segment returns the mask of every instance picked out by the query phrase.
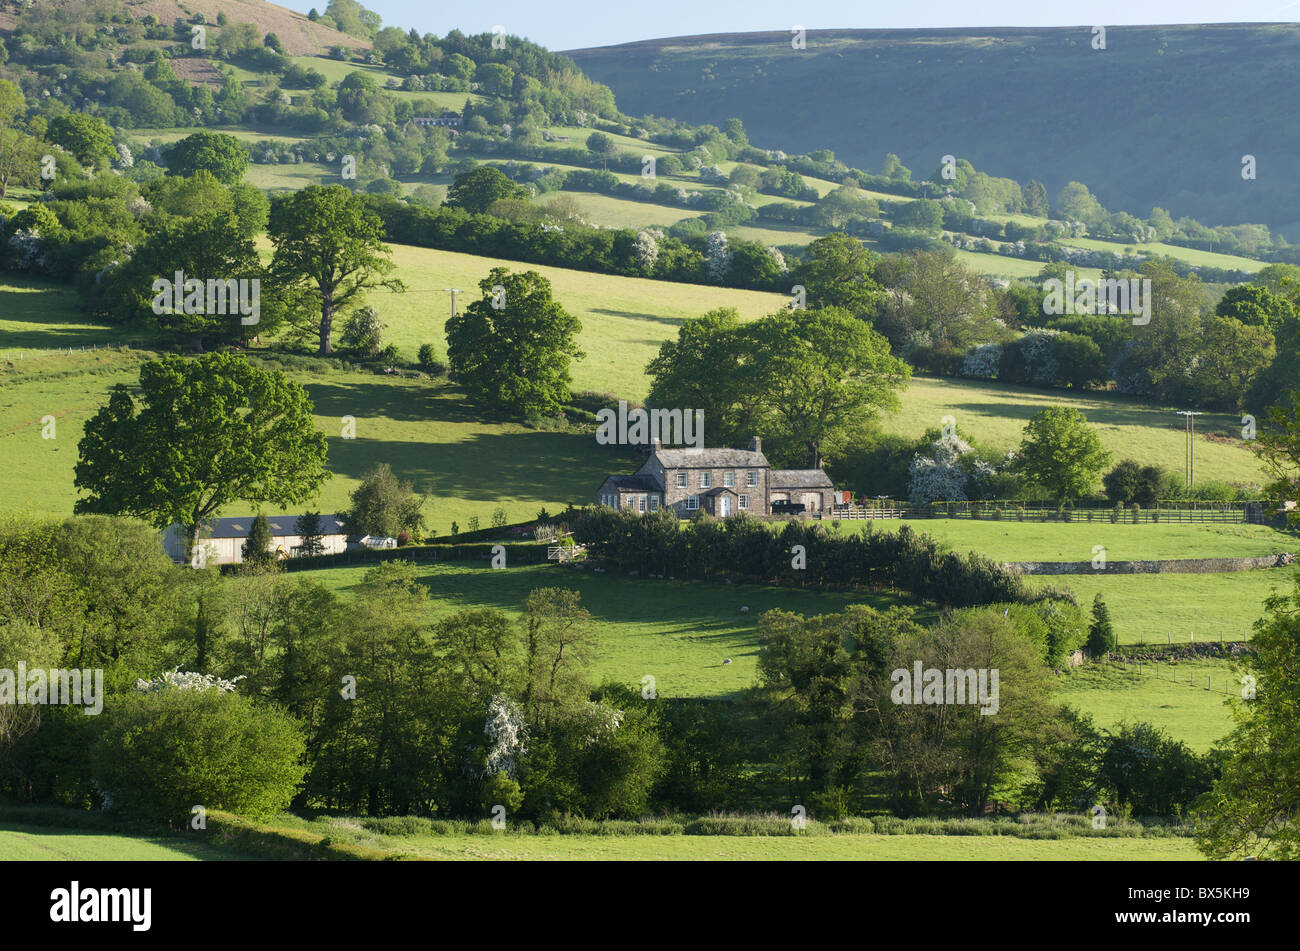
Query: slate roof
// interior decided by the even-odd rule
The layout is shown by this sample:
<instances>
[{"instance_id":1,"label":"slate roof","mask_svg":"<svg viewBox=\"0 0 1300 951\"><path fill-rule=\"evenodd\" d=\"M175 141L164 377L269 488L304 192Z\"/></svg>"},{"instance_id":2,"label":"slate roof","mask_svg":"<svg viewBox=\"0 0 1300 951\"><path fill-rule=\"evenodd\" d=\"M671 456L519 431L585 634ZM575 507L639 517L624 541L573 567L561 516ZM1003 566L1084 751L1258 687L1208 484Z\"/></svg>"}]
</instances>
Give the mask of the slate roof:
<instances>
[{"instance_id":1,"label":"slate roof","mask_svg":"<svg viewBox=\"0 0 1300 951\"><path fill-rule=\"evenodd\" d=\"M662 491L662 487L656 479L650 476L633 474L634 475L611 475L607 477L607 482L613 483L614 488L621 490L644 491Z\"/></svg>"},{"instance_id":2,"label":"slate roof","mask_svg":"<svg viewBox=\"0 0 1300 951\"><path fill-rule=\"evenodd\" d=\"M762 452L743 449L717 448L660 448L652 454L664 468L768 468L769 464Z\"/></svg>"},{"instance_id":3,"label":"slate roof","mask_svg":"<svg viewBox=\"0 0 1300 951\"><path fill-rule=\"evenodd\" d=\"M246 538L250 532L255 516L225 517L212 519L205 523L201 532L201 537L217 539L226 538ZM299 535L296 529L297 514L268 516L272 535L278 537ZM320 517L320 530L322 535L342 535L346 534L341 521L335 516L322 513Z\"/></svg>"},{"instance_id":4,"label":"slate roof","mask_svg":"<svg viewBox=\"0 0 1300 951\"><path fill-rule=\"evenodd\" d=\"M772 470L769 474L769 486L773 489L816 488L833 488L834 484L824 470L818 469L806 469L802 470Z\"/></svg>"}]
</instances>

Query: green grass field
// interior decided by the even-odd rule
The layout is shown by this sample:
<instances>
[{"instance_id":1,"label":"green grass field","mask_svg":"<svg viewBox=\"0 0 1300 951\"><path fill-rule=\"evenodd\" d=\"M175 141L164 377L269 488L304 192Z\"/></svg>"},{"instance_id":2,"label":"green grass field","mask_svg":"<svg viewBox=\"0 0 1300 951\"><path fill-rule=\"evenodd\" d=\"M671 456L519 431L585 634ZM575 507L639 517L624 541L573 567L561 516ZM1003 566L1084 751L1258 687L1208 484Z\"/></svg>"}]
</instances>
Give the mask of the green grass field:
<instances>
[{"instance_id":1,"label":"green grass field","mask_svg":"<svg viewBox=\"0 0 1300 951\"><path fill-rule=\"evenodd\" d=\"M758 242L766 246L786 247L797 246L803 248L818 237L818 233L793 225L781 225L774 222L757 225L744 225L728 228L727 233L732 237L745 240Z\"/></svg>"},{"instance_id":2,"label":"green grass field","mask_svg":"<svg viewBox=\"0 0 1300 951\"><path fill-rule=\"evenodd\" d=\"M487 566L459 563L420 566L419 581L430 589L434 615L440 617L468 607L489 606L517 615L528 592L537 587L560 586L578 590L597 627L598 653L592 669L592 680L610 679L640 689L644 675L654 676L660 697L716 697L733 695L754 685L757 655L756 624L761 613L776 607L810 616L841 611L850 603L867 603L880 608L905 602L882 595L861 596L752 585L727 585L713 582L634 578L565 569L555 565L534 565L494 570ZM344 594L361 580L367 568L356 566L313 571L307 576ZM741 605L749 605L749 614L741 614Z\"/></svg>"},{"instance_id":3,"label":"green grass field","mask_svg":"<svg viewBox=\"0 0 1300 951\"><path fill-rule=\"evenodd\" d=\"M251 164L245 176L245 181L268 192L295 191L311 185L325 185L339 182L339 170L337 166L331 168L319 163L304 162L292 164Z\"/></svg>"},{"instance_id":4,"label":"green grass field","mask_svg":"<svg viewBox=\"0 0 1300 951\"><path fill-rule=\"evenodd\" d=\"M1196 659L1167 663L1138 665L1092 664L1065 672L1060 676L1055 698L1091 715L1097 728L1116 729L1121 723L1147 722L1159 727L1197 751L1204 752L1231 730L1232 720L1227 702L1230 692L1239 690L1240 680L1225 660Z\"/></svg>"},{"instance_id":5,"label":"green grass field","mask_svg":"<svg viewBox=\"0 0 1300 951\"><path fill-rule=\"evenodd\" d=\"M637 459L599 449L589 437L536 432L514 423L488 421L444 382L431 384L370 374L322 370L290 374L309 388L321 428L330 438L331 479L317 502L325 511L344 504L363 472L376 461L388 461L399 475L433 491L429 525L445 535L454 519L464 527L472 514L485 522L499 503L512 521L531 518L539 508L588 502L605 473L634 470ZM121 340L122 334L84 321L71 294L12 279L1 285L0 360L13 361L0 380L0 439L11 440L0 480L7 508L59 515L69 513L73 502L72 472L82 425L105 402L111 385L136 382L139 355L78 349ZM574 366L575 387L637 398L648 389L643 367L683 319L727 302L752 319L780 305L777 295L605 276L563 269L538 268L554 282L557 297L585 323L580 341L589 357ZM983 383L917 377L904 392L902 411L883 420L887 430L913 436L950 414L979 440L1003 447L1014 445L1028 416L1046 405L1078 405L1100 429L1103 441L1120 458L1128 456L1177 468L1182 458L1183 433L1168 411L1135 401ZM441 331L449 306L443 286L471 291L493 262L472 256L398 246L393 253L412 289L406 295L375 295L391 340L409 356L426 339L445 355ZM1198 442L1198 471L1202 478L1259 481L1255 456L1238 444ZM1094 544L1107 544L1111 559L1128 557L1107 540L1131 538L1126 527L1099 523L1097 542L1085 526L1060 526L1058 552L1080 546L1087 559ZM981 532L997 557L1019 561L998 534L1016 528L952 529ZM1174 526L1140 526L1142 539L1171 538L1161 557L1176 557ZM341 440L341 416L357 418L356 440ZM56 417L56 438L42 440L42 417ZM1203 428L1232 426L1233 418L1204 416ZM1234 543L1233 549L1204 554L1263 553ZM954 548L970 544L954 535Z\"/></svg>"},{"instance_id":6,"label":"green grass field","mask_svg":"<svg viewBox=\"0 0 1300 951\"><path fill-rule=\"evenodd\" d=\"M901 523L926 534L960 552L977 551L999 561L1092 561L1094 545L1105 546L1108 561L1224 557L1248 557L1288 551L1300 551L1300 535L1266 526L1237 524L1110 523L1104 512L1102 521L1072 523L938 518L921 520L865 522L846 522L844 527L856 530L894 531Z\"/></svg>"},{"instance_id":7,"label":"green grass field","mask_svg":"<svg viewBox=\"0 0 1300 951\"><path fill-rule=\"evenodd\" d=\"M1072 590L1082 606L1090 607L1096 594L1100 594L1108 607L1120 643L1174 644L1187 642L1249 639L1253 623L1264 614L1264 600L1274 591L1289 591L1297 575L1289 568L1235 572L1196 574L1074 575L1033 575L1030 583L1051 584Z\"/></svg>"},{"instance_id":8,"label":"green grass field","mask_svg":"<svg viewBox=\"0 0 1300 951\"><path fill-rule=\"evenodd\" d=\"M369 298L389 327L385 339L401 348L409 360L421 343L430 342L445 356L443 327L450 312L450 296L443 288L459 287L458 307L479 296L478 282L486 278L492 267L500 265L514 271L535 270L551 281L555 299L583 323L579 344L588 356L571 367L575 389L614 393L633 399L643 399L650 386L643 369L666 339L674 338L681 323L717 307L735 306L744 319L753 319L781 308L787 300L779 294L599 274L402 245L391 245L397 274L409 286L406 294L375 293Z\"/></svg>"},{"instance_id":9,"label":"green grass field","mask_svg":"<svg viewBox=\"0 0 1300 951\"><path fill-rule=\"evenodd\" d=\"M228 134L249 145L270 142L295 142L302 138L299 134L292 132L279 133L271 131L256 130L240 126L213 127L210 131ZM130 139L163 144L170 144L194 134L196 130L188 127L165 127L161 128L139 128L131 130Z\"/></svg>"},{"instance_id":10,"label":"green grass field","mask_svg":"<svg viewBox=\"0 0 1300 951\"><path fill-rule=\"evenodd\" d=\"M372 76L382 87L391 79L400 81L404 78L379 66L344 61L318 56L290 56L290 60L297 65L312 69L324 75L331 86L340 82L350 73L359 72ZM398 99L427 100L434 102L439 109L451 109L458 112L462 110L466 101L470 100L477 104L488 101L486 97L476 93L460 92L413 92L396 89L384 89L387 93ZM240 76L260 81L261 75L239 69ZM301 90L290 90L291 95L301 95Z\"/></svg>"},{"instance_id":11,"label":"green grass field","mask_svg":"<svg viewBox=\"0 0 1300 951\"><path fill-rule=\"evenodd\" d=\"M199 839L176 836L133 836L105 833L66 830L0 822L0 861L217 861L243 858Z\"/></svg>"},{"instance_id":12,"label":"green grass field","mask_svg":"<svg viewBox=\"0 0 1300 951\"><path fill-rule=\"evenodd\" d=\"M117 344L127 337L120 329L87 321L81 312L79 295L68 286L42 280L7 274L0 281L0 360L18 360L20 352L34 348L48 350L57 348L102 346ZM38 358L35 354L24 354L23 359Z\"/></svg>"},{"instance_id":13,"label":"green grass field","mask_svg":"<svg viewBox=\"0 0 1300 951\"><path fill-rule=\"evenodd\" d=\"M991 277L1013 279L1037 277L1045 263L999 254L961 250L956 250L956 258L972 271ZM1096 268L1076 268L1076 277L1086 277L1096 280L1100 278L1101 270Z\"/></svg>"},{"instance_id":14,"label":"green grass field","mask_svg":"<svg viewBox=\"0 0 1300 951\"><path fill-rule=\"evenodd\" d=\"M619 150L640 156L646 154L657 156L672 154L680 154L681 150L638 138L602 130L605 135L615 143ZM566 126L548 126L546 130L557 136L568 136L569 142L544 142L542 148L547 149L559 150L565 148L584 147L588 138L595 130L586 127Z\"/></svg>"},{"instance_id":15,"label":"green grass field","mask_svg":"<svg viewBox=\"0 0 1300 951\"><path fill-rule=\"evenodd\" d=\"M586 221L606 228L641 228L652 226L666 228L696 215L695 210L639 201L592 192L565 190L557 193L548 193L536 199L538 204L545 204L557 195L571 196L581 208Z\"/></svg>"},{"instance_id":16,"label":"green grass field","mask_svg":"<svg viewBox=\"0 0 1300 951\"><path fill-rule=\"evenodd\" d=\"M1183 838L1083 838L1041 841L998 836L886 835L849 834L801 837L677 836L610 836L588 835L542 836L501 834L497 836L473 835L396 838L389 848L424 858L447 859L561 861L586 860L769 861L773 860L892 861L927 860L977 861L1040 861L1121 860L1161 861L1202 859L1191 840Z\"/></svg>"},{"instance_id":17,"label":"green grass field","mask_svg":"<svg viewBox=\"0 0 1300 951\"><path fill-rule=\"evenodd\" d=\"M1157 242L1134 245L1098 239L1082 238L1062 238L1060 244L1094 250L1102 250L1122 254L1129 252L1144 252L1156 255L1166 255L1186 262L1197 267L1209 267L1254 273L1266 266L1261 261L1234 255L1189 248Z\"/></svg>"},{"instance_id":18,"label":"green grass field","mask_svg":"<svg viewBox=\"0 0 1300 951\"><path fill-rule=\"evenodd\" d=\"M598 446L590 436L536 432L516 423L486 421L446 382L418 382L369 373L322 370L311 374L290 371L289 376L305 385L316 409L315 423L329 438L329 467L333 475L313 504L330 513L345 505L364 473L378 461L388 461L399 475L434 494L425 511L430 526L445 535L454 519L463 527L474 514L486 525L498 504L504 507L511 522L531 519L543 505L554 512L570 502L587 502L607 472L634 468L634 460ZM0 472L0 496L5 510L56 516L69 515L76 497L73 482L78 443L86 420L100 408L113 384L136 385L140 353L102 351L27 355L20 368L0 375L0 449L6 457ZM342 416L355 416L355 439L342 439ZM44 438L43 417L55 416L54 438Z\"/></svg>"},{"instance_id":19,"label":"green grass field","mask_svg":"<svg viewBox=\"0 0 1300 951\"><path fill-rule=\"evenodd\" d=\"M492 860L563 861L584 860L697 861L780 860L891 861L926 860L1145 861L1196 860L1202 858L1189 838L1084 837L1055 840L1031 840L1007 836L842 834L813 836L573 835L518 835L506 831L493 835L382 836L351 833L346 838L410 858L430 860ZM221 861L247 858L198 839L95 833L5 823L0 826L0 861ZM303 823L290 820L294 828Z\"/></svg>"},{"instance_id":20,"label":"green grass field","mask_svg":"<svg viewBox=\"0 0 1300 951\"><path fill-rule=\"evenodd\" d=\"M1080 410L1097 430L1105 447L1115 455L1115 462L1128 458L1178 471L1183 469L1185 446L1184 422L1174 411L1180 407L1162 406L1111 393L1074 393L1070 391L1038 389L1001 383L916 376L902 396L902 411L882 418L885 430L907 436L918 436L929 428L941 428L943 417L951 415L960 431L972 435L979 443L1007 449L1017 446L1029 417L1051 406L1068 406ZM1207 413L1197 419L1196 470L1197 479L1260 484L1264 479L1258 460L1243 442L1226 443L1207 440L1204 433L1240 436L1240 417L1228 414Z\"/></svg>"}]
</instances>

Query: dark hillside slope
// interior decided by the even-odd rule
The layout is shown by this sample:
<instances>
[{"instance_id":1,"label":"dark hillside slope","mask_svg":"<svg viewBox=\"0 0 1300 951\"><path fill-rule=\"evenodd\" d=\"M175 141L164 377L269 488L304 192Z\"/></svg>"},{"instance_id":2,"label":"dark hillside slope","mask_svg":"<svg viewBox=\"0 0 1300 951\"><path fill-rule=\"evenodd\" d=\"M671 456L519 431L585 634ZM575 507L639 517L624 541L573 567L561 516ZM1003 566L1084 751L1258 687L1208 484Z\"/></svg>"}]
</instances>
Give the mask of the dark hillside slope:
<instances>
[{"instance_id":1,"label":"dark hillside slope","mask_svg":"<svg viewBox=\"0 0 1300 951\"><path fill-rule=\"evenodd\" d=\"M809 31L805 51L792 50L789 32L684 37L567 52L590 77L612 87L623 113L673 116L696 124L740 116L754 145L800 152L829 148L850 165L877 170L887 152L897 152L918 179L932 174L943 154L956 154L991 175L1044 181L1053 196L1071 179L1085 182L1108 208L1146 215L1156 205L1210 224L1266 223L1300 242L1300 181L1290 164L1300 153L1300 25L1296 24L1110 27L1105 51L1091 49L1092 27ZM1257 156L1258 179L1244 182L1240 170L1244 153Z\"/></svg>"}]
</instances>

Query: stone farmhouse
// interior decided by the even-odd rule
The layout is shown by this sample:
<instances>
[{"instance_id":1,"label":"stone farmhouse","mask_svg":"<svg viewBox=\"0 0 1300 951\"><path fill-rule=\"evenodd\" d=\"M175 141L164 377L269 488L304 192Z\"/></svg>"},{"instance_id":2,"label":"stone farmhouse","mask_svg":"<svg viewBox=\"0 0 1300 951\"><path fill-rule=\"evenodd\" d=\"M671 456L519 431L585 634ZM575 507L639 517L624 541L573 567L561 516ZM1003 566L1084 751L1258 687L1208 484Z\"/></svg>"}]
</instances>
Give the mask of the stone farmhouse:
<instances>
[{"instance_id":1,"label":"stone farmhouse","mask_svg":"<svg viewBox=\"0 0 1300 951\"><path fill-rule=\"evenodd\" d=\"M773 470L762 451L760 438L754 436L748 449L712 448L664 448L656 437L647 461L632 475L609 475L600 486L597 499L600 505L640 512L653 512L667 507L686 519L705 512L721 519L742 512L760 516L771 515L773 502L803 503L807 515L830 511L834 504L834 485L823 470Z\"/></svg>"}]
</instances>

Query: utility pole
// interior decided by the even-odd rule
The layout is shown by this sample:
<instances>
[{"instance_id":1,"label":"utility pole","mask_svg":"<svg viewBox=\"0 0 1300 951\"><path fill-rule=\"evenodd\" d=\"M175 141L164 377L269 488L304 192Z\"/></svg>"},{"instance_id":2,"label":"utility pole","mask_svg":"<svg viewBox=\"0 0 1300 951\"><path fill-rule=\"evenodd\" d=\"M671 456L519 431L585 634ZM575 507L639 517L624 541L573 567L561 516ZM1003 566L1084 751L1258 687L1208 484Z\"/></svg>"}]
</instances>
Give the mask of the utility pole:
<instances>
[{"instance_id":1,"label":"utility pole","mask_svg":"<svg viewBox=\"0 0 1300 951\"><path fill-rule=\"evenodd\" d=\"M1194 484L1194 417L1203 413L1196 411L1177 411L1177 414L1185 417L1186 444L1185 449L1185 477L1187 487L1190 491Z\"/></svg>"},{"instance_id":2,"label":"utility pole","mask_svg":"<svg viewBox=\"0 0 1300 951\"><path fill-rule=\"evenodd\" d=\"M461 292L460 289L452 288L445 288L444 291L451 293L451 316L456 317L456 295Z\"/></svg>"}]
</instances>

